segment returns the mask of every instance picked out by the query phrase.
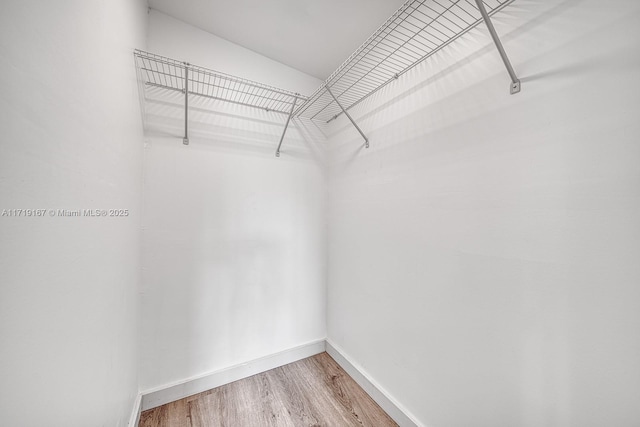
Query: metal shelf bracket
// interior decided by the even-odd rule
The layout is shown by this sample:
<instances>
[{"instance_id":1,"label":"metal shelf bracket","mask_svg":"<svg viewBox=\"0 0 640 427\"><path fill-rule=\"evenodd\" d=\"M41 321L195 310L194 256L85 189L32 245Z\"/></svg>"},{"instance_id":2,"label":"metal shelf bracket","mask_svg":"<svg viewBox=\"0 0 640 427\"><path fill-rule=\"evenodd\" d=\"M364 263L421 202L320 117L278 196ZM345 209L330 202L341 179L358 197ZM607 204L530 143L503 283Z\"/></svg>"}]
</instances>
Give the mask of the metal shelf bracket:
<instances>
[{"instance_id":1,"label":"metal shelf bracket","mask_svg":"<svg viewBox=\"0 0 640 427\"><path fill-rule=\"evenodd\" d=\"M499 37L487 12L483 3L483 0L475 0L478 10L479 10L500 55L509 74L512 81L510 87L510 93L513 94L520 92L521 88L520 80L518 78L514 70L504 49Z\"/></svg>"},{"instance_id":2,"label":"metal shelf bracket","mask_svg":"<svg viewBox=\"0 0 640 427\"><path fill-rule=\"evenodd\" d=\"M280 157L280 151L285 135L293 114L299 94L298 93L294 94L296 95L293 99L290 111L285 124L279 143L276 152L276 157Z\"/></svg>"},{"instance_id":3,"label":"metal shelf bracket","mask_svg":"<svg viewBox=\"0 0 640 427\"><path fill-rule=\"evenodd\" d=\"M365 148L369 148L369 143L368 139L363 132L359 127L354 120L350 115L340 103L336 97L331 91L328 86L329 85L325 85L326 90L331 96L342 111L351 122L352 124L357 130L363 138L365 142Z\"/></svg>"},{"instance_id":4,"label":"metal shelf bracket","mask_svg":"<svg viewBox=\"0 0 640 427\"><path fill-rule=\"evenodd\" d=\"M183 142L184 145L189 145L188 130L188 97L189 91L188 87L189 75L188 77L189 69L189 64L185 62L184 64L185 68L184 88L185 98L185 126Z\"/></svg>"}]
</instances>

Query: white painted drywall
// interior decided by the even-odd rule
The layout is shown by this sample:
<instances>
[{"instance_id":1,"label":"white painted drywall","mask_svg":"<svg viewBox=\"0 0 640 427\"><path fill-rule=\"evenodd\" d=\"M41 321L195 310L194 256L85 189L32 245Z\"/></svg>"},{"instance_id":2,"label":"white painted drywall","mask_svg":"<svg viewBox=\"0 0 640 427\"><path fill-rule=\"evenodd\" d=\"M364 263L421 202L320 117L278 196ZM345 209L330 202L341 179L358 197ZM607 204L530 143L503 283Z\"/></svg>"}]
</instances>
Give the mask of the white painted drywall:
<instances>
[{"instance_id":1,"label":"white painted drywall","mask_svg":"<svg viewBox=\"0 0 640 427\"><path fill-rule=\"evenodd\" d=\"M190 146L182 145L183 108L181 95L168 97L149 89L146 111L147 128L144 170L143 270L140 378L141 389L145 391L215 371L275 353L326 337L326 183L322 153L323 135L308 124L295 121L287 133L280 159L273 156L286 118L273 112L253 111L229 104L219 105L192 97L190 113ZM227 42L219 49L220 39L157 12L151 11L148 42L151 51L260 81L275 84L300 92L319 85L319 81ZM288 75L286 82L277 80Z\"/></svg>"},{"instance_id":2,"label":"white painted drywall","mask_svg":"<svg viewBox=\"0 0 640 427\"><path fill-rule=\"evenodd\" d=\"M151 8L149 16L148 47L150 52L188 62L214 70L306 95L313 93L321 84L320 80L283 64L273 60L188 24Z\"/></svg>"},{"instance_id":3,"label":"white painted drywall","mask_svg":"<svg viewBox=\"0 0 640 427\"><path fill-rule=\"evenodd\" d=\"M0 11L0 212L5 209L45 209L44 217L0 216L0 424L4 426L126 426L137 394L137 310L140 275L141 168L143 138L132 49L144 46L147 14L145 1L1 1ZM129 209L128 217L50 217L49 209Z\"/></svg>"},{"instance_id":4,"label":"white painted drywall","mask_svg":"<svg viewBox=\"0 0 640 427\"><path fill-rule=\"evenodd\" d=\"M372 142L366 151L358 135L343 118L336 123L329 141L331 148L329 246L328 337L424 426L632 427L640 425L640 131L640 3L631 1L566 0L551 2L519 0L494 19L523 85L520 95L508 95L509 79L483 26L475 30L352 112Z\"/></svg>"}]
</instances>

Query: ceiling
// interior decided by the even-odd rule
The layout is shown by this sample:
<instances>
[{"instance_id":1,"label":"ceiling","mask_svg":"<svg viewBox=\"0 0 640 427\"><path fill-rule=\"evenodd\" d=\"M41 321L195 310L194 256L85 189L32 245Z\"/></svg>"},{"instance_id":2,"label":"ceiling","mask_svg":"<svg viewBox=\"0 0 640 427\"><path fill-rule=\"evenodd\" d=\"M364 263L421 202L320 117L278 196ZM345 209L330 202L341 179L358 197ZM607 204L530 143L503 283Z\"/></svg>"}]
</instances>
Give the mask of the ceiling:
<instances>
[{"instance_id":1,"label":"ceiling","mask_svg":"<svg viewBox=\"0 0 640 427\"><path fill-rule=\"evenodd\" d=\"M218 36L320 79L324 80L390 16L403 4L405 0L148 0L150 7Z\"/></svg>"}]
</instances>

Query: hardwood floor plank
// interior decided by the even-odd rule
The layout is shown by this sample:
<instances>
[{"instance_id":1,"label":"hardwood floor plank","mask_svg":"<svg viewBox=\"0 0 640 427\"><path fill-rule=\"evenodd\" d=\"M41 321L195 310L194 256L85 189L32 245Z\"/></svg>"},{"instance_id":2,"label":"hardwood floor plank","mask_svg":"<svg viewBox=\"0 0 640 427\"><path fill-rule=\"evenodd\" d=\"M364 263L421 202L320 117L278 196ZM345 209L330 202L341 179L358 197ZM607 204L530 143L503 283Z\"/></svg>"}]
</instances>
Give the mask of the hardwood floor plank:
<instances>
[{"instance_id":1,"label":"hardwood floor plank","mask_svg":"<svg viewBox=\"0 0 640 427\"><path fill-rule=\"evenodd\" d=\"M296 363L267 372L269 378L274 396L284 407L294 426L319 426L321 418L318 413L318 410L309 395L304 388L303 379L296 373Z\"/></svg>"},{"instance_id":2,"label":"hardwood floor plank","mask_svg":"<svg viewBox=\"0 0 640 427\"><path fill-rule=\"evenodd\" d=\"M151 410L142 412L139 424L139 427L187 427L187 421L186 402L182 399L153 409Z\"/></svg>"},{"instance_id":3,"label":"hardwood floor plank","mask_svg":"<svg viewBox=\"0 0 640 427\"><path fill-rule=\"evenodd\" d=\"M306 359L305 362L314 365L309 368L311 371L323 373L326 386L333 391L336 401L343 405L344 409L352 416L357 425L368 426L394 426L396 424L379 406L326 352L313 358Z\"/></svg>"},{"instance_id":4,"label":"hardwood floor plank","mask_svg":"<svg viewBox=\"0 0 640 427\"><path fill-rule=\"evenodd\" d=\"M329 427L392 427L397 425L326 352L318 355L287 365L143 412L141 416L139 427Z\"/></svg>"},{"instance_id":5,"label":"hardwood floor plank","mask_svg":"<svg viewBox=\"0 0 640 427\"><path fill-rule=\"evenodd\" d=\"M290 370L296 374L295 381L299 382L303 392L309 395L323 417L322 424L330 426L338 425L347 427L350 426L358 426L344 411L343 407L336 399L333 392L324 383L321 371L316 371L308 358L295 363L291 366Z\"/></svg>"},{"instance_id":6,"label":"hardwood floor plank","mask_svg":"<svg viewBox=\"0 0 640 427\"><path fill-rule=\"evenodd\" d=\"M263 373L253 377L254 386L260 400L260 412L262 416L261 421L265 426L280 427L295 427L289 416L288 412L282 403L276 399L276 396L273 391L273 387L268 373Z\"/></svg>"}]
</instances>

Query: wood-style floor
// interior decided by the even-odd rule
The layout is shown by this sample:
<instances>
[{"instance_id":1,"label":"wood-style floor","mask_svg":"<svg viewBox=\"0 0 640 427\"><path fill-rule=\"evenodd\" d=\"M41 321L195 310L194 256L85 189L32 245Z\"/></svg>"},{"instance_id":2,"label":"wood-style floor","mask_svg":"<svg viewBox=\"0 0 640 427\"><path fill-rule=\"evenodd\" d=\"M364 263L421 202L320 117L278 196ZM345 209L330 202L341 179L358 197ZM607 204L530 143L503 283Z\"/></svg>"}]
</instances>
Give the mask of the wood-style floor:
<instances>
[{"instance_id":1,"label":"wood-style floor","mask_svg":"<svg viewBox=\"0 0 640 427\"><path fill-rule=\"evenodd\" d=\"M281 426L294 427L326 426L330 427L367 426L385 427L397 425L326 352L318 355L189 397L141 413L140 427L251 427Z\"/></svg>"}]
</instances>

